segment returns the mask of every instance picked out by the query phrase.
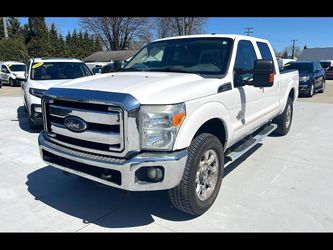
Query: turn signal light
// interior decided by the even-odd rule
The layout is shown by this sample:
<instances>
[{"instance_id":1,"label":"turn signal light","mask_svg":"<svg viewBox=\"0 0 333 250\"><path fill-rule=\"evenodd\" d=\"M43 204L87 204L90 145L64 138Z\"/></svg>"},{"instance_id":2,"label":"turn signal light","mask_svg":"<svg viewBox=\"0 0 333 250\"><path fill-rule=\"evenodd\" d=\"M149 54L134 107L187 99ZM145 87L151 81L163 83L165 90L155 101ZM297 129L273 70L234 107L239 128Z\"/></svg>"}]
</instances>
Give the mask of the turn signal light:
<instances>
[{"instance_id":1,"label":"turn signal light","mask_svg":"<svg viewBox=\"0 0 333 250\"><path fill-rule=\"evenodd\" d=\"M176 128L177 127L181 125L183 120L184 120L185 116L185 112L183 112L181 113L175 114L173 117L173 124Z\"/></svg>"},{"instance_id":2,"label":"turn signal light","mask_svg":"<svg viewBox=\"0 0 333 250\"><path fill-rule=\"evenodd\" d=\"M269 75L268 82L273 84L274 82L274 73L270 73Z\"/></svg>"}]
</instances>

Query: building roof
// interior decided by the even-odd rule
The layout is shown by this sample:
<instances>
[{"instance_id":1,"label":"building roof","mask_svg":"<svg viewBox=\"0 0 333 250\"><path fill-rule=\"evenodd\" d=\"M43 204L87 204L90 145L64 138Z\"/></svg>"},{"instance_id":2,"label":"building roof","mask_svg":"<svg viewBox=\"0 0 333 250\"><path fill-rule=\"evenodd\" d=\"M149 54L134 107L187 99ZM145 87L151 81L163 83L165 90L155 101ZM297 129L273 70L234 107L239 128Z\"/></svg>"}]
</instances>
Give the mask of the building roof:
<instances>
[{"instance_id":1,"label":"building roof","mask_svg":"<svg viewBox=\"0 0 333 250\"><path fill-rule=\"evenodd\" d=\"M139 51L135 50L120 50L118 51L100 51L96 52L89 56L83 59L84 62L105 62L118 61L122 61L126 60L134 55Z\"/></svg>"},{"instance_id":2,"label":"building roof","mask_svg":"<svg viewBox=\"0 0 333 250\"><path fill-rule=\"evenodd\" d=\"M310 60L314 61L325 60L333 60L333 47L328 47L326 48L310 48L304 49L302 53L299 57L298 60Z\"/></svg>"}]
</instances>

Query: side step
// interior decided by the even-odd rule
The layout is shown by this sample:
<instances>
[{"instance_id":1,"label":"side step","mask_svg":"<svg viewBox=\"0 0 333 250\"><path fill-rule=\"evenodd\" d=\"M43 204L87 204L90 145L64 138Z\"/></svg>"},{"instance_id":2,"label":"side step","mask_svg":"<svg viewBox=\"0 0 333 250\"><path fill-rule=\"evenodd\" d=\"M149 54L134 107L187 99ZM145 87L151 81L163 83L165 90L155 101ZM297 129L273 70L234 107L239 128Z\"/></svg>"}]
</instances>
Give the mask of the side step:
<instances>
[{"instance_id":1,"label":"side step","mask_svg":"<svg viewBox=\"0 0 333 250\"><path fill-rule=\"evenodd\" d=\"M233 162L239 158L257 144L262 141L264 137L265 137L275 130L278 126L275 124L270 124L268 125L267 125L261 130L254 135L242 140L234 146L232 148L230 152L231 153L226 154L225 159L225 166L223 167L226 167Z\"/></svg>"}]
</instances>

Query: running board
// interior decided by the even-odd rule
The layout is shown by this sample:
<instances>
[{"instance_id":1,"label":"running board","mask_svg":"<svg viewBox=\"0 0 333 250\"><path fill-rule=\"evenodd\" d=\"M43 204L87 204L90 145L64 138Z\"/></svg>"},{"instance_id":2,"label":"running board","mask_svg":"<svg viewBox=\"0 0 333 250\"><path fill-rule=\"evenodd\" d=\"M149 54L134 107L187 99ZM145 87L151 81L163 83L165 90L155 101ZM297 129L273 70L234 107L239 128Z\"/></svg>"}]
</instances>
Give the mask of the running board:
<instances>
[{"instance_id":1,"label":"running board","mask_svg":"<svg viewBox=\"0 0 333 250\"><path fill-rule=\"evenodd\" d=\"M264 137L265 137L275 130L278 126L275 124L269 124L271 125L266 125L262 130L253 137L246 139L240 140L244 142L232 149L230 153L226 154L225 159L226 157L226 163L224 167L226 167L230 164L235 161L260 142L262 141Z\"/></svg>"}]
</instances>

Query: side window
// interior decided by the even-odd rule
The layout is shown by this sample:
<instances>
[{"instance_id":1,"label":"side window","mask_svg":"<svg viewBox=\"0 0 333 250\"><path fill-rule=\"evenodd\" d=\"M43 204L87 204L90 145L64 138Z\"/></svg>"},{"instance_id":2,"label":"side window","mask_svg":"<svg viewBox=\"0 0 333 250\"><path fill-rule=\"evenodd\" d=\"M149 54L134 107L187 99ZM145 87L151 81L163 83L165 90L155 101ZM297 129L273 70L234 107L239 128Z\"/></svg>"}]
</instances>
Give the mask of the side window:
<instances>
[{"instance_id":1,"label":"side window","mask_svg":"<svg viewBox=\"0 0 333 250\"><path fill-rule=\"evenodd\" d=\"M272 60L274 64L274 62L273 57L269 48L267 44L268 43L261 42L257 42L257 45L259 49L262 59L268 60ZM274 74L275 72L275 64L274 66Z\"/></svg>"},{"instance_id":2,"label":"side window","mask_svg":"<svg viewBox=\"0 0 333 250\"><path fill-rule=\"evenodd\" d=\"M234 86L236 87L243 86L245 82L253 81L253 75L254 74L241 72L243 70L253 70L254 66L254 63L257 58L254 48L251 42L246 40L240 40L238 44L237 51L234 68Z\"/></svg>"},{"instance_id":3,"label":"side window","mask_svg":"<svg viewBox=\"0 0 333 250\"><path fill-rule=\"evenodd\" d=\"M7 71L8 71L6 66L4 65L2 65L1 70L3 73L7 73Z\"/></svg>"}]
</instances>

